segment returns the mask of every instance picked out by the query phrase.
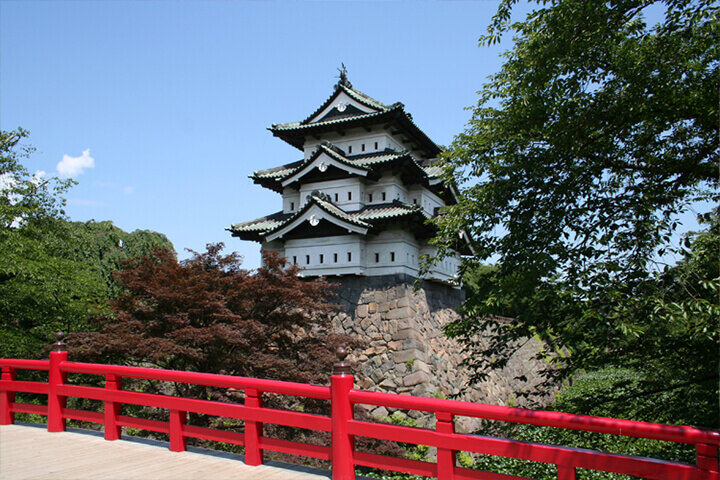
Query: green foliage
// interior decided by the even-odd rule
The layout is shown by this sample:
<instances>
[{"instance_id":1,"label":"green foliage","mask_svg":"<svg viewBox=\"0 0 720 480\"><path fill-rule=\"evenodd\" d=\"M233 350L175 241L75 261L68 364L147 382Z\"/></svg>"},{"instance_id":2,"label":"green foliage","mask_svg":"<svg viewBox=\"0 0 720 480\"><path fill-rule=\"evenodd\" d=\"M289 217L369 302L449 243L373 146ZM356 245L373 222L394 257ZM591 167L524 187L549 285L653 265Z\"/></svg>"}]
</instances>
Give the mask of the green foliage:
<instances>
[{"instance_id":1,"label":"green foliage","mask_svg":"<svg viewBox=\"0 0 720 480\"><path fill-rule=\"evenodd\" d=\"M503 2L483 42L491 43L508 30L515 32L515 47L507 53L503 67L483 88L469 124L447 152L446 180L459 185L459 202L435 220L441 232L435 241L441 252L454 247L459 231L468 231L475 244L476 258L464 266L470 290L462 319L447 326L447 333L469 345L476 381L485 378L490 369L504 366L519 338L537 337L546 345L548 387L573 376L578 370L592 371L613 365L647 373L648 381L637 385L640 394L665 388L685 389L686 395L717 396L718 349L717 248L717 216L705 214L708 231L688 237L684 246L673 244L681 213L717 201L718 116L717 87L720 34L717 2L676 0L607 2L572 0L544 3L521 23L509 24L513 0ZM642 15L654 3L666 10L658 25L649 25ZM717 401L701 424L718 427ZM480 332L493 334L489 345L477 342ZM660 263L671 254L682 260L675 266ZM693 415L676 410L674 421L690 420ZM513 317L513 322L498 322L495 316ZM477 265L482 262L497 262L491 267Z\"/></svg>"},{"instance_id":2,"label":"green foliage","mask_svg":"<svg viewBox=\"0 0 720 480\"><path fill-rule=\"evenodd\" d=\"M642 373L628 369L607 368L581 376L571 386L560 393L552 406L553 410L602 416L615 416L620 409L628 419L673 422L674 411L658 412L658 405L677 404L687 401L695 403L680 390L673 390L640 396L636 395L645 381ZM694 448L688 445L634 438L527 425L509 428L504 433L517 440L598 450L608 452L647 457L690 463L694 463ZM556 466L499 457L483 456L473 466L477 469L541 479L557 479ZM631 478L623 475L581 470L578 475L579 480L617 480ZM704 407L693 403L692 407ZM699 412L698 416L704 416L705 412Z\"/></svg>"},{"instance_id":3,"label":"green foliage","mask_svg":"<svg viewBox=\"0 0 720 480\"><path fill-rule=\"evenodd\" d=\"M61 330L67 332L86 330L89 326L87 319L106 311L105 302L117 291L111 274L120 259L145 253L157 245L170 245L165 237L151 232L135 232L128 234L116 228L110 222L92 223L69 222L64 218L64 194L74 181L30 174L22 163L34 150L19 143L28 133L20 128L16 132L0 132L0 336L4 337L0 345L0 357L35 358L43 355L45 347L54 341L54 332ZM124 249L117 244L121 238L125 243Z\"/></svg>"}]
</instances>

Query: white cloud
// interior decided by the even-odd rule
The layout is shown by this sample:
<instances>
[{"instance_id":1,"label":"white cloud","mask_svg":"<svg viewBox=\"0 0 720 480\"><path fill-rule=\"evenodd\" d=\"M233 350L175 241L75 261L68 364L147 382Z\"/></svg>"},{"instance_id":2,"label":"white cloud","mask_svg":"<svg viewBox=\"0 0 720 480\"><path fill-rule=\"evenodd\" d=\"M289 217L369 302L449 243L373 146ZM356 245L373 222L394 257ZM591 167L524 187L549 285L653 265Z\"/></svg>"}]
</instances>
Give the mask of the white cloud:
<instances>
[{"instance_id":1,"label":"white cloud","mask_svg":"<svg viewBox=\"0 0 720 480\"><path fill-rule=\"evenodd\" d=\"M122 188L124 195L132 195L134 192L134 187L130 186L126 186Z\"/></svg>"},{"instance_id":2,"label":"white cloud","mask_svg":"<svg viewBox=\"0 0 720 480\"><path fill-rule=\"evenodd\" d=\"M62 161L57 164L58 175L65 178L74 177L83 173L86 168L94 168L94 158L90 156L90 148L83 151L81 156L77 157L72 157L67 154L63 155Z\"/></svg>"}]
</instances>

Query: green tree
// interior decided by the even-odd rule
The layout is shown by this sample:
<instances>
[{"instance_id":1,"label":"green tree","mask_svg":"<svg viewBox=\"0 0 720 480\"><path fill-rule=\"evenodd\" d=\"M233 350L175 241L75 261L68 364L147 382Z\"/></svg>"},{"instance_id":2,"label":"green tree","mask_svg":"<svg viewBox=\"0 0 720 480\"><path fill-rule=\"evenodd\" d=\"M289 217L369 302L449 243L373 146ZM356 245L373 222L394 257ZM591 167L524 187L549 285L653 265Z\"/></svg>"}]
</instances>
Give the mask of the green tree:
<instances>
[{"instance_id":1,"label":"green tree","mask_svg":"<svg viewBox=\"0 0 720 480\"><path fill-rule=\"evenodd\" d=\"M0 333L4 340L0 345L0 356L36 357L50 340L50 332L71 327L89 316L99 299L101 287L87 270L69 260L55 256L54 250L62 238L64 200L61 195L72 185L72 181L30 174L21 162L34 150L19 143L27 135L27 131L19 129L12 132L0 132Z\"/></svg>"},{"instance_id":2,"label":"green tree","mask_svg":"<svg viewBox=\"0 0 720 480\"><path fill-rule=\"evenodd\" d=\"M690 368L680 383L696 385L717 370L717 316L696 313L717 308L717 296L707 293L717 285L717 254L699 280L660 262L664 255L684 256L682 247L672 243L681 215L694 206L717 200L718 116L717 90L719 41L718 2L681 0L604 2L580 0L560 0L542 5L521 22L509 24L514 0L503 1L482 43L492 43L509 30L515 33L515 44L501 69L483 88L469 124L447 152L446 180L458 183L461 198L436 221L442 233L436 240L441 252L453 247L461 230L471 233L479 261L496 261L496 267L476 276L477 294L470 294L462 319L448 326L447 333L464 341L477 353L471 358L480 380L491 367L503 366L515 338L540 335L551 352L562 352L566 357L547 372L550 382L609 365L645 364L644 371L679 372L672 365L675 359L685 359L678 366L687 366L702 348L709 352L702 369ZM653 5L664 11L658 24L648 24L643 14ZM493 332L493 341L484 349L475 340L479 332ZM494 322L492 314L515 317L511 325ZM683 296L682 291L693 288L704 296ZM691 329L706 334L683 337Z\"/></svg>"},{"instance_id":3,"label":"green tree","mask_svg":"<svg viewBox=\"0 0 720 480\"><path fill-rule=\"evenodd\" d=\"M32 147L22 145L21 140L29 135L27 131L19 129L12 132L0 132L0 335L4 339L0 344L0 357L32 358L43 354L44 348L52 342L56 331L71 331L86 330L89 325L86 320L106 310L106 302L118 291L111 273L117 269L120 259L145 254L157 246L172 246L164 236L153 232L139 231L128 234L113 226L111 222L70 222L65 218L63 194L73 185L73 181L30 174L22 163L33 151Z\"/></svg>"}]
</instances>

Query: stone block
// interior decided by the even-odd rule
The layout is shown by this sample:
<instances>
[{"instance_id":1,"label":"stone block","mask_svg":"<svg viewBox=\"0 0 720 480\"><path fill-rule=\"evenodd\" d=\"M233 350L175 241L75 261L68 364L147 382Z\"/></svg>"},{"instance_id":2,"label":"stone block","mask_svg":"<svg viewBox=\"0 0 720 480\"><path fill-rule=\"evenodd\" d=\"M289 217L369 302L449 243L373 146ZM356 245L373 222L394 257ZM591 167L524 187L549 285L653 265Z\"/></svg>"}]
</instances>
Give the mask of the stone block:
<instances>
[{"instance_id":1,"label":"stone block","mask_svg":"<svg viewBox=\"0 0 720 480\"><path fill-rule=\"evenodd\" d=\"M402 341L391 341L387 343L387 345L388 349L397 351L402 349Z\"/></svg>"},{"instance_id":2,"label":"stone block","mask_svg":"<svg viewBox=\"0 0 720 480\"><path fill-rule=\"evenodd\" d=\"M397 307L408 307L410 306L410 302L408 297L406 296L402 296L404 297L400 297L397 301Z\"/></svg>"},{"instance_id":3,"label":"stone block","mask_svg":"<svg viewBox=\"0 0 720 480\"><path fill-rule=\"evenodd\" d=\"M372 314L377 312L377 307L378 307L377 303L373 302L372 302L367 305L369 314Z\"/></svg>"},{"instance_id":4,"label":"stone block","mask_svg":"<svg viewBox=\"0 0 720 480\"><path fill-rule=\"evenodd\" d=\"M403 378L403 386L413 386L424 383L429 382L431 379L429 375L425 372L421 371L411 373Z\"/></svg>"},{"instance_id":5,"label":"stone block","mask_svg":"<svg viewBox=\"0 0 720 480\"><path fill-rule=\"evenodd\" d=\"M431 371L428 365L424 362L420 360L415 360L413 366L414 371L423 371L429 374L431 373Z\"/></svg>"},{"instance_id":6,"label":"stone block","mask_svg":"<svg viewBox=\"0 0 720 480\"><path fill-rule=\"evenodd\" d=\"M396 383L391 379L389 378L385 378L379 385L380 387L389 388L393 388L393 389L397 387Z\"/></svg>"},{"instance_id":7,"label":"stone block","mask_svg":"<svg viewBox=\"0 0 720 480\"><path fill-rule=\"evenodd\" d=\"M368 305L358 305L356 312L356 316L359 318L363 318L367 317L368 313Z\"/></svg>"},{"instance_id":8,"label":"stone block","mask_svg":"<svg viewBox=\"0 0 720 480\"><path fill-rule=\"evenodd\" d=\"M389 416L389 412L388 411L385 407L381 406L376 408L371 412L371 415L379 419L383 419L388 417Z\"/></svg>"},{"instance_id":9,"label":"stone block","mask_svg":"<svg viewBox=\"0 0 720 480\"><path fill-rule=\"evenodd\" d=\"M397 319L406 318L412 316L412 310L408 307L397 308L389 311L386 317L388 319Z\"/></svg>"},{"instance_id":10,"label":"stone block","mask_svg":"<svg viewBox=\"0 0 720 480\"><path fill-rule=\"evenodd\" d=\"M368 328L372 323L370 317L365 317L360 321L360 325L363 330L367 330Z\"/></svg>"},{"instance_id":11,"label":"stone block","mask_svg":"<svg viewBox=\"0 0 720 480\"><path fill-rule=\"evenodd\" d=\"M418 350L405 350L397 352L393 355L393 360L397 363L404 363L409 360L413 360L420 359L424 361L426 358L425 352Z\"/></svg>"},{"instance_id":12,"label":"stone block","mask_svg":"<svg viewBox=\"0 0 720 480\"><path fill-rule=\"evenodd\" d=\"M414 338L410 338L403 341L403 349L414 349L419 350L425 352L427 351L427 346L425 342Z\"/></svg>"},{"instance_id":13,"label":"stone block","mask_svg":"<svg viewBox=\"0 0 720 480\"><path fill-rule=\"evenodd\" d=\"M401 340L414 339L420 341L425 341L425 337L422 335L415 329L403 329L397 331L393 336L393 340Z\"/></svg>"}]
</instances>

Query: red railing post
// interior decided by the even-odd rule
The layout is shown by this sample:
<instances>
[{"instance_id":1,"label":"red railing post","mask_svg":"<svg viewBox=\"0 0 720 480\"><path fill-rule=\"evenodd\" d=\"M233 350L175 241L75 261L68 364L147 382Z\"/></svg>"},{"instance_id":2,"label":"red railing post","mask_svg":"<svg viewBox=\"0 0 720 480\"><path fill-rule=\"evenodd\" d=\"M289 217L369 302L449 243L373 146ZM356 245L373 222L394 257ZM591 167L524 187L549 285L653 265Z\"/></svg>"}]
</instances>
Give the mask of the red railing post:
<instances>
[{"instance_id":1,"label":"red railing post","mask_svg":"<svg viewBox=\"0 0 720 480\"><path fill-rule=\"evenodd\" d=\"M354 438L348 432L348 421L353 420L353 407L348 395L354 384L354 378L351 372L349 363L343 361L348 354L341 346L336 352L339 362L334 364L331 379L331 442L332 480L355 480L355 474L353 453L354 449Z\"/></svg>"},{"instance_id":2,"label":"red railing post","mask_svg":"<svg viewBox=\"0 0 720 480\"><path fill-rule=\"evenodd\" d=\"M49 370L48 381L49 385L47 426L48 432L60 432L65 431L66 423L62 411L66 406L66 397L58 395L57 388L65 383L67 375L59 369L61 363L67 361L68 354L65 348L66 344L63 341L64 335L61 331L56 334L57 341L53 345L53 350L49 355Z\"/></svg>"},{"instance_id":3,"label":"red railing post","mask_svg":"<svg viewBox=\"0 0 720 480\"><path fill-rule=\"evenodd\" d=\"M122 404L112 401L104 401L104 438L107 440L117 440L121 438L121 427L117 425L118 416L121 414ZM113 374L105 374L105 387L106 391L110 392L119 391L122 387L122 378Z\"/></svg>"},{"instance_id":4,"label":"red railing post","mask_svg":"<svg viewBox=\"0 0 720 480\"><path fill-rule=\"evenodd\" d=\"M9 425L14 423L14 413L11 409L12 405L15 401L15 392L4 390L0 390L0 425ZM11 367L2 367L2 375L0 376L0 380L10 382L16 380L16 369Z\"/></svg>"},{"instance_id":5,"label":"red railing post","mask_svg":"<svg viewBox=\"0 0 720 480\"><path fill-rule=\"evenodd\" d=\"M718 473L720 469L718 461L718 446L707 444L696 444L696 455L698 468L704 472L713 473Z\"/></svg>"},{"instance_id":6,"label":"red railing post","mask_svg":"<svg viewBox=\"0 0 720 480\"><path fill-rule=\"evenodd\" d=\"M187 412L178 410L171 409L170 412L169 421L170 451L177 452L185 451L187 447L186 437L184 436L183 427L187 421Z\"/></svg>"},{"instance_id":7,"label":"red railing post","mask_svg":"<svg viewBox=\"0 0 720 480\"><path fill-rule=\"evenodd\" d=\"M576 480L576 471L575 467L562 465L557 465L558 476L558 480Z\"/></svg>"},{"instance_id":8,"label":"red railing post","mask_svg":"<svg viewBox=\"0 0 720 480\"><path fill-rule=\"evenodd\" d=\"M263 462L263 452L260 446L260 438L263 433L263 424L260 422L250 421L246 421L244 437L245 441L245 464L253 466L261 465ZM250 407L262 407L262 393L256 389L248 387L245 391L245 406Z\"/></svg>"},{"instance_id":9,"label":"red railing post","mask_svg":"<svg viewBox=\"0 0 720 480\"><path fill-rule=\"evenodd\" d=\"M439 480L453 480L456 461L456 453L454 450L437 447L437 472ZM454 414L446 412L436 412L436 431L439 433L451 434L455 433L454 422Z\"/></svg>"}]
</instances>

